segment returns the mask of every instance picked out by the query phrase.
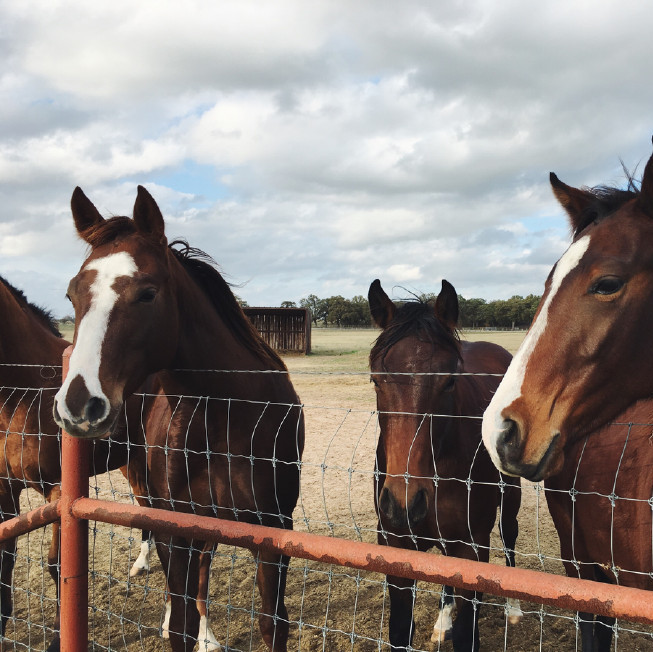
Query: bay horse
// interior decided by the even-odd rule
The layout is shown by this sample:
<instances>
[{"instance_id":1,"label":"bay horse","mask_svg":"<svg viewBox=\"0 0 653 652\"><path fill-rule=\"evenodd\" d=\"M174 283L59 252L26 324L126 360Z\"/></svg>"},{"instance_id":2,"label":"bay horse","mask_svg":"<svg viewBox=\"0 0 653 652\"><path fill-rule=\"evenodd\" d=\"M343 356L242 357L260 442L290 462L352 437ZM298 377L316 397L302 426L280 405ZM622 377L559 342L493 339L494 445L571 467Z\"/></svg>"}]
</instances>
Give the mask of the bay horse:
<instances>
[{"instance_id":1,"label":"bay horse","mask_svg":"<svg viewBox=\"0 0 653 652\"><path fill-rule=\"evenodd\" d=\"M373 321L383 329L373 346L370 357L371 378L375 388L380 432L376 455L374 499L378 517L379 543L424 551L436 546L446 555L488 562L490 551L490 536L500 507L500 530L506 552L506 564L514 567L514 548L518 533L517 516L522 498L519 480L500 476L481 443L480 418L512 357L504 348L488 342L461 342L457 334L458 300L454 287L445 280L434 304L414 300L397 306L389 299L378 279L371 284L368 297ZM434 641L450 636L455 650L479 650L478 609L471 600L482 597L473 591L457 590L457 616L451 626L450 615L440 614L434 633ZM388 575L390 598L389 638L393 650L406 650L411 644L415 628L413 618L415 581ZM522 614L517 601L511 601L507 610L511 622L516 622ZM444 587L443 612L452 612L452 588Z\"/></svg>"},{"instance_id":2,"label":"bay horse","mask_svg":"<svg viewBox=\"0 0 653 652\"><path fill-rule=\"evenodd\" d=\"M62 354L68 343L62 338L50 313L29 302L21 291L0 276L0 417L0 520L4 521L20 513L20 495L25 488L34 488L49 502L59 499L61 472L59 430L52 418L52 406L55 392L61 383ZM0 542L0 609L3 637L8 620L12 613L13 571L16 554L16 538ZM48 554L48 570L58 588L59 522L52 524L52 539ZM48 649L58 650L58 635ZM58 615L54 630L58 630Z\"/></svg>"},{"instance_id":3,"label":"bay horse","mask_svg":"<svg viewBox=\"0 0 653 652\"><path fill-rule=\"evenodd\" d=\"M572 188L550 173L552 189L568 216L573 233L572 243L550 273L535 319L483 418L483 439L496 465L503 472L538 481L544 478L548 504L560 538L562 559L573 560L572 540L576 556L582 555L582 576L651 590L651 513L647 501L653 494L650 442L645 424L651 424L651 404L646 399L653 394L653 383L650 372L653 356L649 344L653 318L653 156L648 160L639 188L630 176L627 189L607 187ZM590 614L582 614L581 632L584 650L609 650L612 630L597 624L593 631ZM594 491L604 495L617 495L616 508L606 512L606 501L590 494ZM571 503L568 491L581 492L583 511ZM623 426L610 425L610 421L639 424L628 429L627 447L623 435ZM573 563L564 563L567 574L576 575L580 572ZM596 618L597 623L610 625L611 619ZM627 572L613 572L618 566Z\"/></svg>"},{"instance_id":4,"label":"bay horse","mask_svg":"<svg viewBox=\"0 0 653 652\"><path fill-rule=\"evenodd\" d=\"M61 384L62 353L69 343L62 338L50 313L28 301L24 294L5 279L0 277L0 425L0 522L20 513L20 494L27 488L36 489L49 503L59 498L61 475L60 432L53 418L52 408L55 393ZM3 636L12 610L12 581L16 550L16 538L3 541L0 545L0 610ZM102 473L127 464L127 450L119 438L110 449L105 442L97 442L93 449L90 467L92 473ZM48 555L48 570L59 590L59 521L52 523L52 537ZM59 649L59 614L57 610L53 639L47 650L54 651Z\"/></svg>"},{"instance_id":5,"label":"bay horse","mask_svg":"<svg viewBox=\"0 0 653 652\"><path fill-rule=\"evenodd\" d=\"M304 442L303 414L283 361L261 338L243 313L227 283L203 253L179 242L167 243L163 216L151 195L139 185L132 218L117 216L105 220L80 189L75 189L70 203L77 232L90 246L90 253L68 287L78 323L68 376L55 398L55 418L71 435L95 439L111 431L124 402L150 374L156 374L158 389L145 424L148 499L156 507L292 529L292 513L298 499L301 458ZM171 594L170 644L173 650L192 650L198 634L199 617L194 598L197 594L200 558L205 543L156 533L156 545ZM262 603L259 620L262 637L269 650L285 652L289 628L284 598L288 557L258 550L256 578ZM196 418L198 400L203 401L202 418Z\"/></svg>"}]
</instances>

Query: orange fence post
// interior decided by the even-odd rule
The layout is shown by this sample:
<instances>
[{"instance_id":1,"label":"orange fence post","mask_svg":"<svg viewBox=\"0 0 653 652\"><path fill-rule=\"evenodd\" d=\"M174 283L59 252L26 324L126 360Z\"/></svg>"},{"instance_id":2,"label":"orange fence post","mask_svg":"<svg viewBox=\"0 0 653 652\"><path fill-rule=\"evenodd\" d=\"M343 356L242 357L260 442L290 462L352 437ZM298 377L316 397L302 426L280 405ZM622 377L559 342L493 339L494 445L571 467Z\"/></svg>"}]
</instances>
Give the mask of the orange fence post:
<instances>
[{"instance_id":1,"label":"orange fence post","mask_svg":"<svg viewBox=\"0 0 653 652\"><path fill-rule=\"evenodd\" d=\"M64 431L62 435L61 527L60 613L60 627L61 649L67 652L85 652L88 648L88 521L75 518L72 513L72 505L79 497L88 497L88 477L90 446L89 441L72 437ZM63 353L63 379L66 376L72 347L68 347Z\"/></svg>"}]
</instances>

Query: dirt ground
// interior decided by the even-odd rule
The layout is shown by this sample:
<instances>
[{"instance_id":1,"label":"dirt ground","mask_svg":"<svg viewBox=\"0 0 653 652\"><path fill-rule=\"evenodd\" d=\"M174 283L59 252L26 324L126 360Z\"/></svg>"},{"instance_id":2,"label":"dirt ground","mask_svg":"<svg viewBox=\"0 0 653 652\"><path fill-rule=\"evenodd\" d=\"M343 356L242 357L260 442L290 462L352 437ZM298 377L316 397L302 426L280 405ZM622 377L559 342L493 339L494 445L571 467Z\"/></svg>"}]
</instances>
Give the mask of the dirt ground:
<instances>
[{"instance_id":1,"label":"dirt ground","mask_svg":"<svg viewBox=\"0 0 653 652\"><path fill-rule=\"evenodd\" d=\"M373 471L377 432L374 393L365 370L369 343L375 334L369 333L349 346L334 346L325 335L317 346L317 356L287 358L294 384L305 406L307 432L300 499L295 514L295 529L376 543L373 497ZM290 622L289 651L335 650L363 652L389 649L387 634L389 603L383 576L293 559L288 573L287 600ZM93 522L90 531L91 575L90 650L169 650L159 633L164 609L165 581L157 559L148 575L129 580L129 569L140 549L140 532ZM221 545L216 552L211 576L210 615L216 637L231 650L264 650L254 613L259 600L254 582L255 564L249 552ZM14 585L14 617L9 621L4 649L39 650L46 648L54 618L54 587L45 567L50 528L20 538ZM522 604L525 615L518 625L506 625L503 599L484 595L480 621L481 650L544 651L581 649L573 614L535 604ZM517 566L562 574L557 538L546 509L542 487L524 483L517 554ZM417 629L413 643L414 650L452 650L451 643L433 644L429 641L442 587L419 583L417 590L415 615ZM129 501L129 489L119 472L99 477L90 494L111 500ZM631 626L624 624L618 636L618 650L653 650L652 634L629 633ZM492 541L494 563L503 563L500 539L495 531ZM34 492L24 492L24 510L43 502Z\"/></svg>"}]
</instances>

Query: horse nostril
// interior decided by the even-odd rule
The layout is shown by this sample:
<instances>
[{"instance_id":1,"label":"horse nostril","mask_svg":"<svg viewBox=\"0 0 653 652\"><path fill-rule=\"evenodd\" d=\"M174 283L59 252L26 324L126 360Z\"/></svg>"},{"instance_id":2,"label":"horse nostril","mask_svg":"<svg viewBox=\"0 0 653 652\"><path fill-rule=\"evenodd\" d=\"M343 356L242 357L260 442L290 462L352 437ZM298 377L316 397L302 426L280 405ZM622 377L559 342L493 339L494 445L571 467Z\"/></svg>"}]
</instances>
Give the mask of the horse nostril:
<instances>
[{"instance_id":1,"label":"horse nostril","mask_svg":"<svg viewBox=\"0 0 653 652\"><path fill-rule=\"evenodd\" d=\"M427 514L428 504L428 500L426 492L424 489L420 489L415 495L411 503L408 513L409 522L411 526L415 526L423 521Z\"/></svg>"},{"instance_id":2,"label":"horse nostril","mask_svg":"<svg viewBox=\"0 0 653 652\"><path fill-rule=\"evenodd\" d=\"M519 442L519 426L513 419L506 419L504 422L504 427L499 436L499 444L505 446L517 446Z\"/></svg>"},{"instance_id":3,"label":"horse nostril","mask_svg":"<svg viewBox=\"0 0 653 652\"><path fill-rule=\"evenodd\" d=\"M85 418L91 423L95 423L101 419L104 416L106 403L103 399L96 397L91 397L88 401L85 408Z\"/></svg>"},{"instance_id":4,"label":"horse nostril","mask_svg":"<svg viewBox=\"0 0 653 652\"><path fill-rule=\"evenodd\" d=\"M382 492L379 501L379 511L391 521L395 519L398 506L394 497L387 487L382 490Z\"/></svg>"}]
</instances>

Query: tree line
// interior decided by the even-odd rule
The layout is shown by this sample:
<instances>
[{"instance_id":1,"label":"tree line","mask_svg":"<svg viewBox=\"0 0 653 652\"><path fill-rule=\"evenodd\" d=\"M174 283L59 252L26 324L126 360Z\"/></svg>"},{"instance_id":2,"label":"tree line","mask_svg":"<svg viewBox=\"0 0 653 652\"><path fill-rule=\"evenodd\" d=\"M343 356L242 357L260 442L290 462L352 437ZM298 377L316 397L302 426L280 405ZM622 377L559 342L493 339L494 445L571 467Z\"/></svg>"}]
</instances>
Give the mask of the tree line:
<instances>
[{"instance_id":1,"label":"tree line","mask_svg":"<svg viewBox=\"0 0 653 652\"><path fill-rule=\"evenodd\" d=\"M506 300L495 300L489 301L479 298L466 299L459 294L459 328L470 328L527 329L532 321L541 297L532 294L525 297L516 295ZM311 311L313 323L317 325L344 327L364 327L372 324L368 300L360 294L348 300L340 295L325 298L320 298L312 294L296 303L291 301L282 302L281 307L297 307L306 308ZM432 301L438 296L432 292L414 297L422 301Z\"/></svg>"}]
</instances>

